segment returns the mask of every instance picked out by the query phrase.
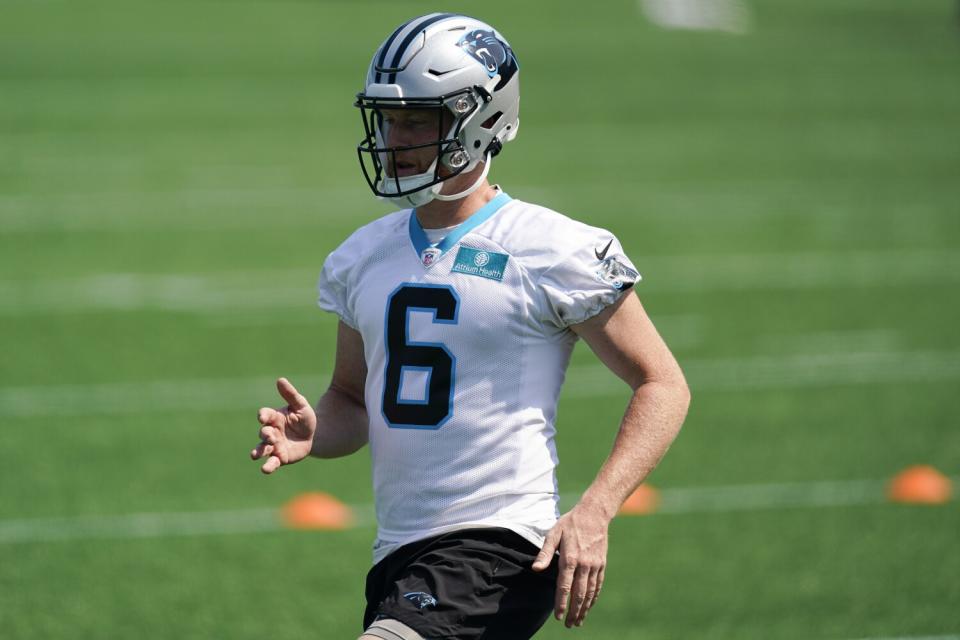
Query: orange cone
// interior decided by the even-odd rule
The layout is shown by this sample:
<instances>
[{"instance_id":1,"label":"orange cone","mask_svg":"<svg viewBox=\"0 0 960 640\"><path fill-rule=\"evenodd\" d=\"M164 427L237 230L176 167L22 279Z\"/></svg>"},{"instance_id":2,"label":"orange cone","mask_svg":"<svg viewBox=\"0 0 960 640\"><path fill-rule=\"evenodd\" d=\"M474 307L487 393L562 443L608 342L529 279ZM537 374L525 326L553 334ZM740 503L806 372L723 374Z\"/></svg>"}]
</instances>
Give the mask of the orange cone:
<instances>
[{"instance_id":1,"label":"orange cone","mask_svg":"<svg viewBox=\"0 0 960 640\"><path fill-rule=\"evenodd\" d=\"M917 504L944 504L950 500L952 488L950 479L933 467L926 465L917 465L906 468L894 477L889 485L887 494L889 499L895 502Z\"/></svg>"},{"instance_id":2,"label":"orange cone","mask_svg":"<svg viewBox=\"0 0 960 640\"><path fill-rule=\"evenodd\" d=\"M645 515L654 513L659 505L659 492L653 487L646 484L641 484L627 499L620 508L619 513L629 515Z\"/></svg>"},{"instance_id":3,"label":"orange cone","mask_svg":"<svg viewBox=\"0 0 960 640\"><path fill-rule=\"evenodd\" d=\"M305 530L342 530L351 527L354 522L354 517L350 508L329 494L317 492L299 494L283 506L281 513L284 524L289 528Z\"/></svg>"}]
</instances>

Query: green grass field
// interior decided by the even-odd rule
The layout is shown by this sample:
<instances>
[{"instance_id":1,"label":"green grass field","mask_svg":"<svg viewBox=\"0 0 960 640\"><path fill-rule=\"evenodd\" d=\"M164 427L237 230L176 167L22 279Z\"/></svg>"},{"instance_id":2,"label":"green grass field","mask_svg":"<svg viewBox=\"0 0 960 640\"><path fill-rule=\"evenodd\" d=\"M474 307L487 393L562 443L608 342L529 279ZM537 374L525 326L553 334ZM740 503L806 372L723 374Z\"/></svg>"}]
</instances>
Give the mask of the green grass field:
<instances>
[{"instance_id":1,"label":"green grass field","mask_svg":"<svg viewBox=\"0 0 960 640\"><path fill-rule=\"evenodd\" d=\"M605 593L581 630L550 621L537 638L749 638L768 639L960 638L960 507L894 505L882 499L883 482L908 465L926 462L953 476L960 474L960 295L960 19L948 0L749 0L752 28L743 34L665 30L650 24L637 1L520 3L495 0L481 6L457 0L441 7L490 20L508 36L523 67L522 131L493 166L492 176L514 197L537 202L615 231L646 278L637 291L688 373L694 397L686 428L650 482L665 491L662 513L614 521ZM344 532L300 532L276 528L270 512L301 491L324 490L355 506L372 503L367 456L303 463L265 479L246 455L256 439L255 410L275 401L271 379L285 374L316 398L331 368L335 320L314 307L315 280L325 255L356 227L390 210L371 199L355 159L362 128L352 102L374 48L400 21L438 8L423 2L189 2L5 0L0 8L0 418L4 455L0 478L0 639L355 638L374 528L369 522ZM578 347L559 412L560 488L572 500L590 482L612 441L627 395Z\"/></svg>"}]
</instances>

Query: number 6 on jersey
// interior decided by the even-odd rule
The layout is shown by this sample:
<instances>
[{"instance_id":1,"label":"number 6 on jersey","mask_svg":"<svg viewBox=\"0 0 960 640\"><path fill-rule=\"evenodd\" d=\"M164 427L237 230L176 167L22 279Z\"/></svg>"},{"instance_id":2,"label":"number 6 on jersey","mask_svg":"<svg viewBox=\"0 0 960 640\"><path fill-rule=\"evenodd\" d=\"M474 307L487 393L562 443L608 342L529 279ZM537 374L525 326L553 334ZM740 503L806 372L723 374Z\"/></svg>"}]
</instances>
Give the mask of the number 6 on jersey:
<instances>
[{"instance_id":1,"label":"number 6 on jersey","mask_svg":"<svg viewBox=\"0 0 960 640\"><path fill-rule=\"evenodd\" d=\"M459 299L451 286L404 283L388 297L385 328L387 352L382 410L389 427L413 429L439 429L452 415L453 385L456 359L443 343L413 342L409 339L410 311L432 312L434 323L457 324ZM401 399L402 388L408 372L418 371L426 373L426 397L422 400Z\"/></svg>"}]
</instances>

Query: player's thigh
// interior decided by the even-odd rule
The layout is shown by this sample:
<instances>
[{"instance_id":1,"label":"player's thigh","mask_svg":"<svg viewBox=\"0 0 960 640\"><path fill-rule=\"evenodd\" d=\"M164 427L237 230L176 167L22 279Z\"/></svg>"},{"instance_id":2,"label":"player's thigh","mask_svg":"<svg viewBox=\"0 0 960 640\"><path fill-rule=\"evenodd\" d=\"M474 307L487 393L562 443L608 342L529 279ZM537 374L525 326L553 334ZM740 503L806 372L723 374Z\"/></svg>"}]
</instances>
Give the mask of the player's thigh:
<instances>
[{"instance_id":1,"label":"player's thigh","mask_svg":"<svg viewBox=\"0 0 960 640\"><path fill-rule=\"evenodd\" d=\"M383 618L373 622L365 631L358 640L425 640L421 635L403 623L395 619Z\"/></svg>"}]
</instances>

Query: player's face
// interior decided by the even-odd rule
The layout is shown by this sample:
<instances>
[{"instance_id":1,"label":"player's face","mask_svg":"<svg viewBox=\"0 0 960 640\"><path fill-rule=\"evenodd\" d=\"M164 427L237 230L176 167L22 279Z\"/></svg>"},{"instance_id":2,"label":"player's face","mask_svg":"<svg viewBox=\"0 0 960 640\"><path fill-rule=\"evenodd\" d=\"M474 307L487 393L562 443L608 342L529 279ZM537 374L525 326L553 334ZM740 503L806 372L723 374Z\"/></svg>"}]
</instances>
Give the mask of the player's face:
<instances>
[{"instance_id":1,"label":"player's face","mask_svg":"<svg viewBox=\"0 0 960 640\"><path fill-rule=\"evenodd\" d=\"M384 162L387 177L404 177L427 172L436 158L439 150L436 142L446 136L452 124L453 116L445 109L425 109L385 109L380 112L382 117L382 133L386 147L407 147L419 145L429 145L420 148L410 149L396 152L396 175L394 175L394 162ZM445 167L441 165L439 175L449 174Z\"/></svg>"}]
</instances>

